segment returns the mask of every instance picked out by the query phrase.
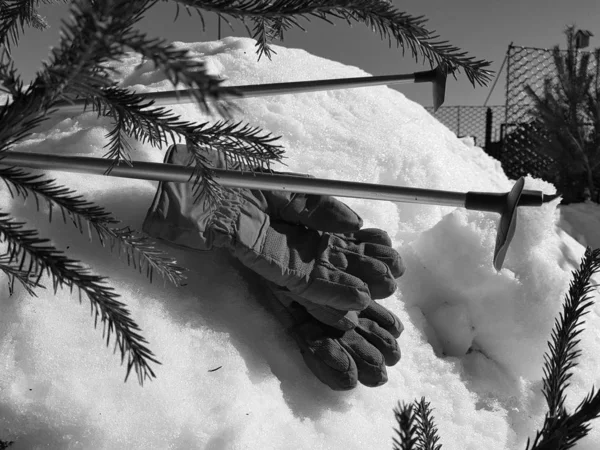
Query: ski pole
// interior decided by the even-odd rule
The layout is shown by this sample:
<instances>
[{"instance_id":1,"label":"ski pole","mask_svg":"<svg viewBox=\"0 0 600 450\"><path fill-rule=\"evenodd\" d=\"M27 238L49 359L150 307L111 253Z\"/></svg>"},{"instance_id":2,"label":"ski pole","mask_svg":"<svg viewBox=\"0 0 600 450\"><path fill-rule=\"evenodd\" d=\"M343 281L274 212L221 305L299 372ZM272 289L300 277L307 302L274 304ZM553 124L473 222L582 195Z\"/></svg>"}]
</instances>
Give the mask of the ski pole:
<instances>
[{"instance_id":1,"label":"ski pole","mask_svg":"<svg viewBox=\"0 0 600 450\"><path fill-rule=\"evenodd\" d=\"M507 250L515 231L517 206L539 206L558 197L556 194L548 195L536 190L523 190L524 179L520 178L509 193L465 192L458 192L323 179L290 175L280 173L244 172L219 169L213 169L217 181L225 187L265 190L275 190L310 194L360 198L386 201L461 207L473 210L501 213L494 254L494 267L499 271L502 266ZM106 174L113 162L102 158L51 155L31 153L5 152L0 154L0 165L83 173L127 178L188 183L194 172L193 167L151 162L132 161L132 167L126 164L114 166L110 172Z\"/></svg>"},{"instance_id":2,"label":"ski pole","mask_svg":"<svg viewBox=\"0 0 600 450\"><path fill-rule=\"evenodd\" d=\"M224 86L229 89L240 94L242 98L248 98L291 94L340 89L354 88L381 85L432 82L434 112L444 103L447 72L442 65L431 70L406 74L362 77L279 83L233 86ZM155 101L154 106L163 106L178 103L192 103L196 100L190 94L194 91L190 89L174 90L141 94L145 99ZM64 114L80 113L86 104L86 99L76 99L76 100L58 102L55 106L59 108L59 113Z\"/></svg>"}]
</instances>

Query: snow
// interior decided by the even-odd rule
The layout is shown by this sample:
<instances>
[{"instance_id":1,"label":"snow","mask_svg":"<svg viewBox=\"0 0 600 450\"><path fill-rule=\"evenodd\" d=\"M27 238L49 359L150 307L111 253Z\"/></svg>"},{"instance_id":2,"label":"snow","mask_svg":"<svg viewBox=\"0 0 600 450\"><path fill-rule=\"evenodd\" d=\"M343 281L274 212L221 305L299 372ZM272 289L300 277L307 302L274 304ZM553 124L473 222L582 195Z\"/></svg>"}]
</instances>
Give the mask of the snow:
<instances>
[{"instance_id":1,"label":"snow","mask_svg":"<svg viewBox=\"0 0 600 450\"><path fill-rule=\"evenodd\" d=\"M6 190L1 190L0 207L39 230L70 256L87 261L96 273L108 276L162 364L154 367L158 378L140 387L134 378L123 384L125 370L101 338L101 329L94 330L85 297L81 306L76 294L48 289L31 298L20 286L10 298L5 280L0 283L0 438L15 440L14 449L333 449L392 448L395 405L425 396L431 405L444 449L520 449L542 423L545 405L541 390L543 355L572 274L583 254L582 237L592 246L593 224L600 216L594 207L581 205L558 209L558 199L542 207L519 208L517 230L501 272L494 271L492 260L498 215L449 207L343 199L363 217L366 226L387 229L408 268L395 295L380 302L400 317L406 328L400 339L403 360L388 369L389 383L377 388L358 387L350 392L333 392L317 380L306 367L294 343L261 305L262 291L245 271L223 252L187 252L169 247L168 251L190 270L187 287L179 288L148 280L72 227L35 210L34 201L12 200ZM280 170L309 173L318 177L459 191L507 192L512 186L497 163L468 138L460 139L417 104L385 86L241 100L238 118L280 136L288 156ZM279 47L273 61L256 58L253 39L227 38L220 41L177 45L204 59L213 73L226 76L230 85L366 76L364 71L311 55L304 51ZM139 229L157 187L155 182L51 172L51 176L108 209L127 224ZM110 122L88 114L53 119L15 148L19 151L102 157ZM568 389L567 408L574 408L600 379L600 307L594 304L579 345L583 353ZM171 89L159 71L132 54L120 66L123 84L145 92ZM162 162L164 151L134 142L135 160ZM592 433L578 444L578 450L599 448L600 426L592 422ZM207 120L194 105L177 105L172 109L189 120ZM553 185L528 177L525 188L554 193Z\"/></svg>"}]
</instances>

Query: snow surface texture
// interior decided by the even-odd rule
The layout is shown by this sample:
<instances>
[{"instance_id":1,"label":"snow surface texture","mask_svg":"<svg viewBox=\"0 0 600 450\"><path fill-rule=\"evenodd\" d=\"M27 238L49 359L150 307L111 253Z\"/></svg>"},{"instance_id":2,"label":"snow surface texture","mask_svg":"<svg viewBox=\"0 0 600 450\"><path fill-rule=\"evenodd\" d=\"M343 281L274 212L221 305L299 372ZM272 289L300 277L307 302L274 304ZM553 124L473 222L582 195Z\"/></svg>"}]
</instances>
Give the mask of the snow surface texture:
<instances>
[{"instance_id":1,"label":"snow surface texture","mask_svg":"<svg viewBox=\"0 0 600 450\"><path fill-rule=\"evenodd\" d=\"M157 379L140 387L134 379L123 384L125 370L101 338L101 329L94 330L86 298L80 306L76 294L48 289L33 299L21 288L10 298L5 280L0 283L0 438L16 440L14 449L391 449L395 422L392 411L399 401L410 402L425 396L431 403L444 450L524 448L524 443L542 423L545 404L541 391L543 353L573 271L585 249L558 226L557 200L540 208L520 208L515 238L500 274L491 266L498 215L454 208L353 199L344 200L363 216L366 226L388 230L407 267L396 294L381 302L401 318L406 328L400 339L403 360L388 370L389 382L383 386L336 393L320 383L305 366L294 343L260 304L261 291L223 252L190 253L169 249L191 271L187 287L177 289L158 281L153 284L101 247L56 218L50 225L44 212L36 213L34 201L11 200L5 188L0 193L0 208L26 220L72 257L85 260L98 273L109 277L163 365L155 367ZM418 105L386 86L242 100L239 118L279 135L287 151L286 170L337 179L459 191L508 191L512 185L496 162L468 139L461 140ZM227 38L221 41L192 44L177 43L205 60L213 73L226 76L230 85L363 76L366 72L296 50L277 47L274 59L257 61L253 39ZM154 182L52 172L51 176L108 209L127 224L139 229L157 187ZM14 150L102 157L110 122L89 113L51 120ZM600 379L600 329L599 306L594 306L581 336L583 356L568 389L568 408L573 408ZM133 55L122 63L123 85L147 92L171 89L162 74ZM135 143L135 160L162 162L164 151ZM594 422L592 433L578 445L577 450L599 448L600 426ZM187 119L206 120L192 104L172 108ZM554 193L552 185L528 178L525 187Z\"/></svg>"}]
</instances>

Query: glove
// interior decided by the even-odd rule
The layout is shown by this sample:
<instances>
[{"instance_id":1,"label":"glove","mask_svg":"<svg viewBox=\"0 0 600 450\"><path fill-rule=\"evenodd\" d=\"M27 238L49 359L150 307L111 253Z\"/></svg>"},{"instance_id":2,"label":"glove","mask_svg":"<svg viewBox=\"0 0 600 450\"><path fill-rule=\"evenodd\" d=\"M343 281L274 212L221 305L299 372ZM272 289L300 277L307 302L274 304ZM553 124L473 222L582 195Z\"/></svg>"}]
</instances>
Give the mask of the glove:
<instances>
[{"instance_id":1,"label":"glove","mask_svg":"<svg viewBox=\"0 0 600 450\"><path fill-rule=\"evenodd\" d=\"M355 389L357 382L369 387L376 387L387 383L386 365L393 366L401 359L401 352L396 340L404 330L400 319L380 304L370 300L366 308L358 313L358 324L351 330L343 331L325 324L315 319L300 303L295 301L295 296L288 291L265 280L267 307L278 319L295 340L307 366L320 381L336 391Z\"/></svg>"},{"instance_id":2,"label":"glove","mask_svg":"<svg viewBox=\"0 0 600 450\"><path fill-rule=\"evenodd\" d=\"M195 250L209 250L216 247L226 248L243 264L265 279L293 294L296 301L321 322L343 330L353 329L359 322L357 312L366 309L373 299L389 297L396 289L395 278L403 274L404 269L400 256L390 245L381 245L381 236L361 230L362 222L359 216L346 205L329 196L310 195L243 189L226 190L224 199L215 211L210 211L195 203L192 183L161 182L154 200L143 223L143 229L147 234L175 245ZM165 163L187 165L194 164L186 145L174 145L167 152ZM215 152L202 152L214 167L227 167L222 155Z\"/></svg>"}]
</instances>

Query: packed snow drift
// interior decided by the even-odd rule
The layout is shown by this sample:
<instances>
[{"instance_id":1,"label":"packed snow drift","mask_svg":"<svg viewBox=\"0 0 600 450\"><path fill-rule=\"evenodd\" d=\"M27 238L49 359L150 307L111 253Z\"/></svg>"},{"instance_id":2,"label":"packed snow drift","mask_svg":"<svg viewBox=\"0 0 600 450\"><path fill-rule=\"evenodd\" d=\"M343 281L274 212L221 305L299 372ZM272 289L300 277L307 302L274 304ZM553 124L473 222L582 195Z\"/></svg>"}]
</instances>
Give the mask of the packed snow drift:
<instances>
[{"instance_id":1,"label":"packed snow drift","mask_svg":"<svg viewBox=\"0 0 600 450\"><path fill-rule=\"evenodd\" d=\"M34 201L13 200L5 187L0 193L0 208L37 229L71 257L85 261L98 274L108 276L162 365L154 367L157 378L141 387L134 377L124 384L125 367L102 339L101 327L94 329L87 300L65 290L54 295L49 279L36 299L19 286L11 297L4 275L0 283L0 439L16 441L11 449L328 449L391 449L396 424L392 411L399 401L410 402L423 396L431 403L444 450L521 448L541 425L546 406L541 391L543 355L571 277L585 249L560 227L559 199L539 208L519 208L517 230L502 270L498 274L491 264L499 215L455 208L344 198L364 218L365 226L387 229L408 268L395 295L380 302L400 317L406 328L399 341L404 355L398 365L388 368L389 383L377 388L359 387L349 392L333 392L308 371L293 341L261 305L262 289L223 252L188 253L163 246L190 270L186 287L176 288L157 280L152 283L100 245L57 217L49 224L45 210L38 213ZM498 163L467 139L461 140L416 103L386 86L239 100L236 118L280 136L288 158L276 170L302 172L326 178L447 190L506 192L513 186ZM257 59L253 39L227 38L217 42L176 44L206 61L211 72L226 77L229 85L365 76L366 72L296 50L277 47L272 61ZM16 151L102 157L110 122L91 113L53 118L16 147ZM47 174L108 209L126 224L139 229L156 190L155 182L56 172ZM596 304L586 318L580 346L583 353L568 389L568 409L576 406L600 379L600 307ZM144 92L172 89L159 71L133 54L119 65L123 85ZM133 160L162 162L165 150L134 142ZM187 120L207 121L195 105L176 105L173 110ZM592 433L578 444L578 450L600 447L600 424L592 423ZM555 193L552 185L529 177L525 188Z\"/></svg>"}]
</instances>

